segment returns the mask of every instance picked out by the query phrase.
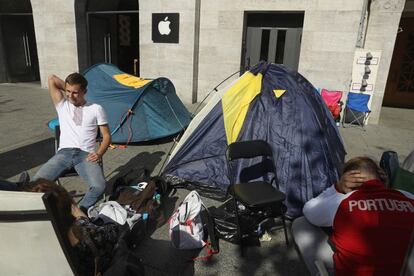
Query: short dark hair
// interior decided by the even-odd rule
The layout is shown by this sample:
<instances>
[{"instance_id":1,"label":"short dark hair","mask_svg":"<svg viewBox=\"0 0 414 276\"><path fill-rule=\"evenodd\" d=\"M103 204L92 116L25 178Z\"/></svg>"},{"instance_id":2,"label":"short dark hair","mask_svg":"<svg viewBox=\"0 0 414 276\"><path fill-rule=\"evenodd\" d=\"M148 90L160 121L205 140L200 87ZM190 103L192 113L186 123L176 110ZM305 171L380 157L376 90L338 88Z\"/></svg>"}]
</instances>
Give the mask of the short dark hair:
<instances>
[{"instance_id":1,"label":"short dark hair","mask_svg":"<svg viewBox=\"0 0 414 276\"><path fill-rule=\"evenodd\" d=\"M373 175L378 179L382 181L387 184L388 180L387 177L384 172L377 164L374 160L368 157L363 156L361 157L357 157L353 158L346 162L344 166L343 173L353 170L359 170L364 171Z\"/></svg>"},{"instance_id":2,"label":"short dark hair","mask_svg":"<svg viewBox=\"0 0 414 276\"><path fill-rule=\"evenodd\" d=\"M88 85L88 81L86 79L82 74L78 73L74 72L76 73L72 73L66 77L65 82L66 83L70 85L80 85L80 88L85 91L86 91L87 85Z\"/></svg>"}]
</instances>

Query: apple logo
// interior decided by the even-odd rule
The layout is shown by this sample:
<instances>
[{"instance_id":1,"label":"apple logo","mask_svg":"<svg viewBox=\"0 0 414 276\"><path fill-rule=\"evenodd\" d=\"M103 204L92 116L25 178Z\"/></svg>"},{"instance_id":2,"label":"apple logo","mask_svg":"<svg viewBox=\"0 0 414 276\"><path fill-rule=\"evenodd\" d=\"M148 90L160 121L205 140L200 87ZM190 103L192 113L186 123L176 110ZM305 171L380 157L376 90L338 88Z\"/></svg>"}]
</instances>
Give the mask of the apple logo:
<instances>
[{"instance_id":1,"label":"apple logo","mask_svg":"<svg viewBox=\"0 0 414 276\"><path fill-rule=\"evenodd\" d=\"M171 21L168 21L168 15L164 20L159 22L158 25L158 30L161 35L169 35L171 31L170 26Z\"/></svg>"}]
</instances>

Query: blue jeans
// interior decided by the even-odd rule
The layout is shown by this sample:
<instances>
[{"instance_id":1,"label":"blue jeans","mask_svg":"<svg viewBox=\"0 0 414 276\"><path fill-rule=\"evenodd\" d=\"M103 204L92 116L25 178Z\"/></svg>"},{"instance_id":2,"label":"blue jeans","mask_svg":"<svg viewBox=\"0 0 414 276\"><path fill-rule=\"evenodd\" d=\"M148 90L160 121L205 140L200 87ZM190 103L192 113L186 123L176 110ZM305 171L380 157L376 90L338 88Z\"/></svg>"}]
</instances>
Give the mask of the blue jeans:
<instances>
[{"instance_id":1,"label":"blue jeans","mask_svg":"<svg viewBox=\"0 0 414 276\"><path fill-rule=\"evenodd\" d=\"M0 179L0 190L9 191L17 191L18 189L17 185L14 183L10 182L6 180Z\"/></svg>"},{"instance_id":2,"label":"blue jeans","mask_svg":"<svg viewBox=\"0 0 414 276\"><path fill-rule=\"evenodd\" d=\"M42 178L52 181L56 181L58 179L62 172L73 167L79 175L88 185L89 189L79 204L81 207L88 208L96 203L99 198L104 192L106 187L106 183L101 166L95 162L90 162L86 160L88 153L78 148L65 148L58 151L48 162L44 164L34 177L35 180Z\"/></svg>"}]
</instances>

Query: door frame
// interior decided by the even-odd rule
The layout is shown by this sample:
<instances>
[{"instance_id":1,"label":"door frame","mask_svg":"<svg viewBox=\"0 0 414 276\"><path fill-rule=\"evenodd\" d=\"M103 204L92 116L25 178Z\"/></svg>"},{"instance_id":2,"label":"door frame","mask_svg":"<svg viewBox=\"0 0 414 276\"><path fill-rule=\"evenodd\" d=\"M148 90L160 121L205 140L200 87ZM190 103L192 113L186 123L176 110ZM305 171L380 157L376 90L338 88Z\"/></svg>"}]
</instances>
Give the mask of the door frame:
<instances>
[{"instance_id":1,"label":"door frame","mask_svg":"<svg viewBox=\"0 0 414 276\"><path fill-rule=\"evenodd\" d=\"M86 12L86 23L87 35L88 47L90 47L91 39L89 22L91 14L92 15L111 15L130 14L138 14L139 17L139 11L137 10L122 10L120 11L98 11ZM90 65L92 65L91 55L89 53L89 61ZM139 56L139 48L138 50L138 58Z\"/></svg>"},{"instance_id":2,"label":"door frame","mask_svg":"<svg viewBox=\"0 0 414 276\"><path fill-rule=\"evenodd\" d=\"M91 66L92 59L90 41L91 37L90 33L89 18L88 20L89 14L123 14L134 13L138 15L138 21L139 19L139 5L137 0L130 0L133 1L137 1L137 6L135 6L131 9L127 6L123 7L118 6L120 2L118 1L117 7L122 9L120 10L112 10L115 6L111 6L110 10L96 10L96 7L89 7L90 0L76 0L74 2L76 29L77 39L78 61L79 71L83 71ZM139 46L139 37L138 40L138 44L137 55L139 60L140 55ZM138 73L139 71L139 61L138 63ZM139 32L139 23L137 27Z\"/></svg>"},{"instance_id":3,"label":"door frame","mask_svg":"<svg viewBox=\"0 0 414 276\"><path fill-rule=\"evenodd\" d=\"M29 57L30 61L33 57L33 62L30 63L34 65L30 70L30 74L34 80L29 81L29 82L34 81L32 82L40 81L40 76L38 56L37 45L34 22L33 17L33 12L5 12L1 13L0 11L0 23L5 17L12 16L28 16L32 23L33 31L30 35L35 40L31 43L35 46L31 53L30 48L26 49L29 50ZM4 78L6 82L13 82L14 80L11 74L10 69L10 55L7 55L7 50L5 46L5 39L4 33L3 26L0 26L0 33L1 31L0 39L1 37L0 43L2 44L0 48L1 52L0 55L3 59ZM17 82L27 82L26 80L17 80ZM30 54L33 53L33 55Z\"/></svg>"},{"instance_id":4,"label":"door frame","mask_svg":"<svg viewBox=\"0 0 414 276\"><path fill-rule=\"evenodd\" d=\"M304 19L305 15L305 11L298 10L298 11L256 11L244 11L243 20L243 28L241 46L240 72L240 76L246 71L245 68L246 47L247 31L247 27L264 27L287 28L303 28ZM256 26L254 25L248 26L248 17L256 15L264 15L265 19L262 20L262 22L267 22L267 25L260 25ZM269 20L270 16L274 15L278 15L276 20Z\"/></svg>"},{"instance_id":5,"label":"door frame","mask_svg":"<svg viewBox=\"0 0 414 276\"><path fill-rule=\"evenodd\" d=\"M400 70L403 63L401 60L406 54L409 48L405 45L400 45L405 41L401 42L400 41L397 33L396 39L394 44L394 48L390 65L387 80L384 91L382 106L387 106L391 107L404 108L414 109L414 92L402 92L398 95L394 95L399 92L397 92L396 84L392 82L397 82L400 76ZM403 15L400 20L399 26L401 26L401 20L410 20L411 22L406 25L414 24L414 16L405 16ZM414 37L414 27L411 32ZM406 42L408 43L409 38L406 38ZM400 104L408 101L410 103ZM396 91L392 91L393 88ZM399 64L395 63L399 62ZM412 94L405 94L410 93Z\"/></svg>"}]
</instances>

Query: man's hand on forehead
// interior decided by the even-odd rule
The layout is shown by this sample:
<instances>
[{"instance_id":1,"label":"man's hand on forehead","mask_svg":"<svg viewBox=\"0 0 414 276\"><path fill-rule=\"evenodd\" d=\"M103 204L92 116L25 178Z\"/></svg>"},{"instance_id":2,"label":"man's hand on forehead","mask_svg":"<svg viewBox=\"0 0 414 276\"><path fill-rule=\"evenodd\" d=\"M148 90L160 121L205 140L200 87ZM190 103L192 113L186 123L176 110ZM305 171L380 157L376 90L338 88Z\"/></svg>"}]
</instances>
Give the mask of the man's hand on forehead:
<instances>
[{"instance_id":1,"label":"man's hand on forehead","mask_svg":"<svg viewBox=\"0 0 414 276\"><path fill-rule=\"evenodd\" d=\"M339 191L343 193L347 193L352 191L360 186L366 181L370 179L370 178L366 172L359 170L352 170L344 173L341 178L336 187Z\"/></svg>"}]
</instances>

